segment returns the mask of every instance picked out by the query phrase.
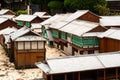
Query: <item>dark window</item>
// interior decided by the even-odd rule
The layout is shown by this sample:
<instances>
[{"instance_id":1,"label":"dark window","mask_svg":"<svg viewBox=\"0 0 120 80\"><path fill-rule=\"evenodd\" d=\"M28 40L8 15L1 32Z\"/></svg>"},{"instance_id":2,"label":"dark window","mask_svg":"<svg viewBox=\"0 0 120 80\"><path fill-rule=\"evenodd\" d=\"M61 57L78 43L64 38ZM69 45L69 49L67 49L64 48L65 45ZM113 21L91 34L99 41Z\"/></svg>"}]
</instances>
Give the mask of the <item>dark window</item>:
<instances>
[{"instance_id":1,"label":"dark window","mask_svg":"<svg viewBox=\"0 0 120 80\"><path fill-rule=\"evenodd\" d=\"M53 76L52 74L53 80L64 80L65 77L64 74L54 74Z\"/></svg>"},{"instance_id":2,"label":"dark window","mask_svg":"<svg viewBox=\"0 0 120 80\"><path fill-rule=\"evenodd\" d=\"M88 50L88 54L93 54L94 52L94 50Z\"/></svg>"},{"instance_id":3,"label":"dark window","mask_svg":"<svg viewBox=\"0 0 120 80\"><path fill-rule=\"evenodd\" d=\"M83 55L83 51L80 51L80 54Z\"/></svg>"}]
</instances>

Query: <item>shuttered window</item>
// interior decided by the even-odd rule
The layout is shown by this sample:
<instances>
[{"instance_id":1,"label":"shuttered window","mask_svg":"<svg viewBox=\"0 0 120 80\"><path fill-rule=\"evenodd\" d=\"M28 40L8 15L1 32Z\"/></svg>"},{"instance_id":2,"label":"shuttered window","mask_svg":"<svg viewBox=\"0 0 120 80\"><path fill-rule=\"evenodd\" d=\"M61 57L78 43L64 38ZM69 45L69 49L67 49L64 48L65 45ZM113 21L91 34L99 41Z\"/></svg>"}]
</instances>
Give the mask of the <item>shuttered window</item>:
<instances>
[{"instance_id":1,"label":"shuttered window","mask_svg":"<svg viewBox=\"0 0 120 80\"><path fill-rule=\"evenodd\" d=\"M28 49L30 49L30 45L31 47L30 42L25 42L25 50Z\"/></svg>"},{"instance_id":2,"label":"shuttered window","mask_svg":"<svg viewBox=\"0 0 120 80\"><path fill-rule=\"evenodd\" d=\"M42 27L42 35L46 38L48 38L47 33L45 27Z\"/></svg>"},{"instance_id":3,"label":"shuttered window","mask_svg":"<svg viewBox=\"0 0 120 80\"><path fill-rule=\"evenodd\" d=\"M61 33L61 38L65 40L67 39L66 33L64 32Z\"/></svg>"},{"instance_id":4,"label":"shuttered window","mask_svg":"<svg viewBox=\"0 0 120 80\"><path fill-rule=\"evenodd\" d=\"M79 46L99 46L99 39L95 37L86 37L82 38L84 37L80 37L73 35L72 36L72 40L73 44L75 44Z\"/></svg>"},{"instance_id":5,"label":"shuttered window","mask_svg":"<svg viewBox=\"0 0 120 80\"><path fill-rule=\"evenodd\" d=\"M19 26L23 26L23 22L21 21L17 21L17 25Z\"/></svg>"},{"instance_id":6,"label":"shuttered window","mask_svg":"<svg viewBox=\"0 0 120 80\"><path fill-rule=\"evenodd\" d=\"M30 22L25 22L25 25L28 27L30 27Z\"/></svg>"},{"instance_id":7,"label":"shuttered window","mask_svg":"<svg viewBox=\"0 0 120 80\"><path fill-rule=\"evenodd\" d=\"M18 50L24 50L24 43L22 42L18 42Z\"/></svg>"},{"instance_id":8,"label":"shuttered window","mask_svg":"<svg viewBox=\"0 0 120 80\"><path fill-rule=\"evenodd\" d=\"M82 38L74 35L72 35L72 42L77 45L79 46L83 46Z\"/></svg>"},{"instance_id":9,"label":"shuttered window","mask_svg":"<svg viewBox=\"0 0 120 80\"><path fill-rule=\"evenodd\" d=\"M38 49L44 49L44 42L38 42Z\"/></svg>"},{"instance_id":10,"label":"shuttered window","mask_svg":"<svg viewBox=\"0 0 120 80\"><path fill-rule=\"evenodd\" d=\"M54 30L52 30L52 36L58 38L59 38L59 34L58 31Z\"/></svg>"},{"instance_id":11,"label":"shuttered window","mask_svg":"<svg viewBox=\"0 0 120 80\"><path fill-rule=\"evenodd\" d=\"M37 42L32 42L32 49L37 49Z\"/></svg>"}]
</instances>

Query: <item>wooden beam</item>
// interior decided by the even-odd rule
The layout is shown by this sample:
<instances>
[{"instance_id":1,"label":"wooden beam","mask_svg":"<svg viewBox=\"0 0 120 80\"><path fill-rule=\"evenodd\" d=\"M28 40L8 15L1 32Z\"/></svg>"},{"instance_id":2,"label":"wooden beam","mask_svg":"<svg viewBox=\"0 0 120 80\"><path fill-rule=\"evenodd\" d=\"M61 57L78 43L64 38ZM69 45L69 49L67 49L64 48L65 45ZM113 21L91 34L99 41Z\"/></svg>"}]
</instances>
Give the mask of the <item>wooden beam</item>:
<instances>
[{"instance_id":1,"label":"wooden beam","mask_svg":"<svg viewBox=\"0 0 120 80\"><path fill-rule=\"evenodd\" d=\"M106 80L106 70L104 68L104 80Z\"/></svg>"},{"instance_id":2,"label":"wooden beam","mask_svg":"<svg viewBox=\"0 0 120 80\"><path fill-rule=\"evenodd\" d=\"M72 80L74 80L74 75L75 75L73 71L72 76Z\"/></svg>"},{"instance_id":3,"label":"wooden beam","mask_svg":"<svg viewBox=\"0 0 120 80\"><path fill-rule=\"evenodd\" d=\"M50 77L51 79L49 80L53 80L53 78L52 73Z\"/></svg>"},{"instance_id":4,"label":"wooden beam","mask_svg":"<svg viewBox=\"0 0 120 80\"><path fill-rule=\"evenodd\" d=\"M118 67L116 67L116 80L118 79Z\"/></svg>"},{"instance_id":5,"label":"wooden beam","mask_svg":"<svg viewBox=\"0 0 120 80\"><path fill-rule=\"evenodd\" d=\"M80 80L80 72L78 72L78 80Z\"/></svg>"},{"instance_id":6,"label":"wooden beam","mask_svg":"<svg viewBox=\"0 0 120 80\"><path fill-rule=\"evenodd\" d=\"M65 74L65 79L63 80L67 80L67 74Z\"/></svg>"}]
</instances>

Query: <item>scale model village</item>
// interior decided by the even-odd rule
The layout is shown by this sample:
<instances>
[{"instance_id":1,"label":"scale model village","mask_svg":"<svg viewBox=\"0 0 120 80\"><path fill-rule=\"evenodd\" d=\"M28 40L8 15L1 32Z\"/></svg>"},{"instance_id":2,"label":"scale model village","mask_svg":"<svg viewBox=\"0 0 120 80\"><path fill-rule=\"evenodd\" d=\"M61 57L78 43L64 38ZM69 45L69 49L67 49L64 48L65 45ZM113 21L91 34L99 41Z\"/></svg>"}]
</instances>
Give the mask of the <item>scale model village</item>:
<instances>
[{"instance_id":1,"label":"scale model village","mask_svg":"<svg viewBox=\"0 0 120 80\"><path fill-rule=\"evenodd\" d=\"M88 10L77 10L76 12L72 13L60 14L56 14L52 16L50 15L46 12L35 12L34 14L30 15L26 14L22 14L18 16L11 10L7 9L1 9L0 12L0 44L2 45L6 52L8 57L9 57L11 62L14 62L16 69L23 68L34 68L36 67L41 69L42 71L42 75L43 79L40 80L120 80L120 16L100 16ZM46 50L45 45L47 45L52 48L56 48L65 54L67 56L63 57L61 56L57 58L46 58Z\"/></svg>"}]
</instances>

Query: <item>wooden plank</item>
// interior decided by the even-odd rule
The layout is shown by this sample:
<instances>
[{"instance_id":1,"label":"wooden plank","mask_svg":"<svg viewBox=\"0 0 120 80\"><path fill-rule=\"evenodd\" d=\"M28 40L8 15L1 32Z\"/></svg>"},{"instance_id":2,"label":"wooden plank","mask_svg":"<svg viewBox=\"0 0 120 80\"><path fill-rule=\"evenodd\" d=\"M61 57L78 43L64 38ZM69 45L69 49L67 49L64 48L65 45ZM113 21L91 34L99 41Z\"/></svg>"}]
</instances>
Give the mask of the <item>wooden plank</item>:
<instances>
[{"instance_id":1,"label":"wooden plank","mask_svg":"<svg viewBox=\"0 0 120 80\"><path fill-rule=\"evenodd\" d=\"M51 73L51 80L53 80L53 77Z\"/></svg>"},{"instance_id":2,"label":"wooden plank","mask_svg":"<svg viewBox=\"0 0 120 80\"><path fill-rule=\"evenodd\" d=\"M78 72L78 80L80 80L80 72Z\"/></svg>"},{"instance_id":3,"label":"wooden plank","mask_svg":"<svg viewBox=\"0 0 120 80\"><path fill-rule=\"evenodd\" d=\"M116 80L118 79L118 67L116 67Z\"/></svg>"},{"instance_id":4,"label":"wooden plank","mask_svg":"<svg viewBox=\"0 0 120 80\"><path fill-rule=\"evenodd\" d=\"M34 67L35 66L36 58L36 54L35 53L31 53L31 66Z\"/></svg>"},{"instance_id":5,"label":"wooden plank","mask_svg":"<svg viewBox=\"0 0 120 80\"><path fill-rule=\"evenodd\" d=\"M20 67L25 68L26 61L25 60L25 54L23 53L19 54L17 54L17 58L18 57L16 64L17 62L18 69Z\"/></svg>"},{"instance_id":6,"label":"wooden plank","mask_svg":"<svg viewBox=\"0 0 120 80\"><path fill-rule=\"evenodd\" d=\"M65 74L65 79L63 80L67 80L67 74Z\"/></svg>"},{"instance_id":7,"label":"wooden plank","mask_svg":"<svg viewBox=\"0 0 120 80\"><path fill-rule=\"evenodd\" d=\"M104 80L106 80L106 70L104 68Z\"/></svg>"},{"instance_id":8,"label":"wooden plank","mask_svg":"<svg viewBox=\"0 0 120 80\"><path fill-rule=\"evenodd\" d=\"M31 67L32 63L31 65L31 61L32 57L31 59L31 53L24 53L25 55L25 64L26 62L25 66L27 67Z\"/></svg>"}]
</instances>

